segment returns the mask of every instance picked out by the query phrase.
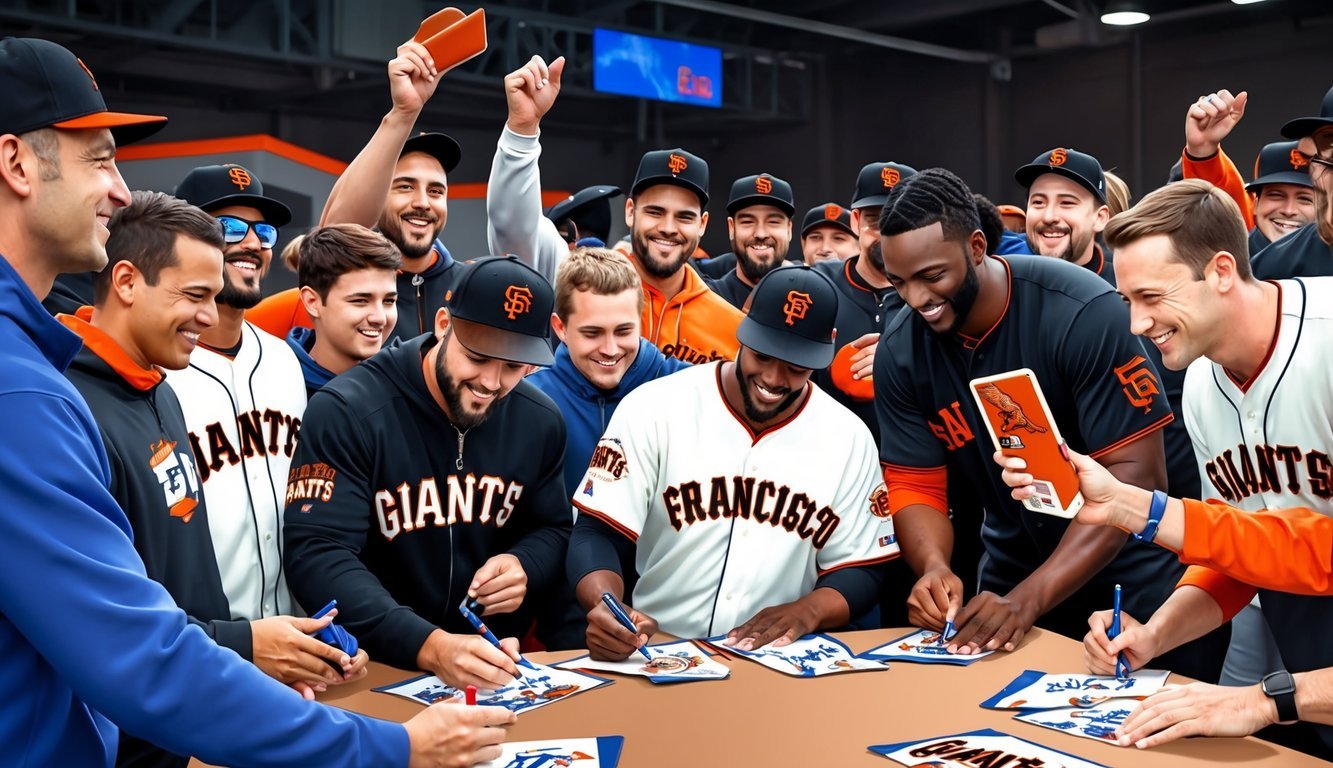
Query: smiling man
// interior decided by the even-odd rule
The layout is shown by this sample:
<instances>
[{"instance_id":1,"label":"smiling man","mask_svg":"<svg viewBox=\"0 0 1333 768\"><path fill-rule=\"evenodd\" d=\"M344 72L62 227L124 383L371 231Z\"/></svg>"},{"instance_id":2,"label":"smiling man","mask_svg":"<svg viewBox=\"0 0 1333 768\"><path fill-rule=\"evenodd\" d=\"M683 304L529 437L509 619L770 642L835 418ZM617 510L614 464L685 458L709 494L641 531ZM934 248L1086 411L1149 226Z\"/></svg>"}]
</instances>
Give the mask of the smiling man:
<instances>
[{"instance_id":1,"label":"smiling man","mask_svg":"<svg viewBox=\"0 0 1333 768\"><path fill-rule=\"evenodd\" d=\"M1114 285L1114 277L1110 258L1096 241L1109 218L1109 209L1106 204L1106 185L1101 163L1093 156L1072 149L1056 148L1042 154L1015 172L1016 181L1028 189L1026 226L1029 248L1033 254L1056 257L1088 269Z\"/></svg>"},{"instance_id":2,"label":"smiling man","mask_svg":"<svg viewBox=\"0 0 1333 768\"><path fill-rule=\"evenodd\" d=\"M733 183L727 206L728 218L728 232L736 262L735 268L718 279L704 278L706 285L738 309L743 308L755 285L769 272L783 264L791 244L793 227L792 220L795 211L792 189L786 181L767 173L739 178Z\"/></svg>"},{"instance_id":3,"label":"smiling man","mask_svg":"<svg viewBox=\"0 0 1333 768\"><path fill-rule=\"evenodd\" d=\"M640 386L620 404L572 497L580 513L570 545L568 571L588 620L587 646L595 657L624 659L659 629L683 638L699 638L728 633L728 643L749 650L769 644L784 645L814 630L843 626L870 607L878 595L882 563L897 556L898 548L874 459L874 441L862 422L809 381L813 370L827 366L834 356L833 329L839 298L833 284L810 267L794 265L773 270L755 288L751 309L736 334L742 346L737 360L699 366ZM602 600L603 592L623 600L636 577L629 602L637 634L620 625Z\"/></svg>"},{"instance_id":4,"label":"smiling man","mask_svg":"<svg viewBox=\"0 0 1333 768\"><path fill-rule=\"evenodd\" d=\"M313 329L294 327L286 338L301 365L309 397L335 376L379 352L397 322L397 296L396 272L403 262L399 250L382 235L356 224L342 224L316 228L292 242L284 253L295 249L301 300L314 325Z\"/></svg>"},{"instance_id":5,"label":"smiling man","mask_svg":"<svg viewBox=\"0 0 1333 768\"><path fill-rule=\"evenodd\" d=\"M193 169L176 187L176 196L206 211L221 223L225 240L222 290L217 294L218 323L202 332L187 368L167 373L167 380L180 400L200 476L210 504L210 526L232 618L255 619L293 612L282 568L281 498L307 399L300 366L289 346L245 321L244 312L260 301L262 279L269 267L280 227L291 221L290 211L282 202L264 195L262 182L245 167L229 163Z\"/></svg>"},{"instance_id":6,"label":"smiling man","mask_svg":"<svg viewBox=\"0 0 1333 768\"><path fill-rule=\"evenodd\" d=\"M1318 193L1315 220L1301 229L1266 248L1253 258L1253 271L1261 279L1279 279L1289 277L1333 275L1333 87L1323 97L1319 115L1292 119L1282 127L1282 136L1298 140L1297 152L1308 161L1310 178Z\"/></svg>"},{"instance_id":7,"label":"smiling man","mask_svg":"<svg viewBox=\"0 0 1333 768\"><path fill-rule=\"evenodd\" d=\"M531 365L550 365L551 288L537 272L511 258L485 258L465 265L448 307L437 311L434 332L392 346L329 382L313 399L287 487L285 561L296 597L310 610L336 597L343 622L373 655L398 668L427 670L456 686L498 687L513 680L517 643L506 641L503 652L478 635L459 613L460 602L475 597L485 606L485 621L498 634L522 634L531 623L533 606L541 606L560 584L571 522L569 499L563 480L565 426L553 402L523 378Z\"/></svg>"},{"instance_id":8,"label":"smiling man","mask_svg":"<svg viewBox=\"0 0 1333 768\"><path fill-rule=\"evenodd\" d=\"M889 194L879 221L885 269L907 306L888 322L875 362L874 383L889 504L907 561L919 577L907 604L913 625L939 630L950 619L959 627L950 651L1016 648L1034 623L1072 638L1083 637L1087 615L1110 599L1115 584L1124 584L1126 601L1151 611L1165 600L1183 568L1168 552L1129 540L1120 530L1090 528L1031 511L1013 500L990 456L994 450L969 387L970 380L1026 367L1034 371L1064 437L1074 449L1097 456L1122 481L1146 488L1160 487L1165 478L1161 429L1174 418L1139 340L1130 333L1124 303L1104 281L1059 259L989 257L972 193L959 178L944 169L931 169L906 180ZM986 553L980 571L980 594L965 603L963 585L949 564L955 538L949 510L986 509L980 532ZM1197 677L1216 680L1225 641L1208 638L1162 664ZM1200 649L1204 641L1215 644L1211 654ZM949 484L951 475L970 482Z\"/></svg>"}]
</instances>

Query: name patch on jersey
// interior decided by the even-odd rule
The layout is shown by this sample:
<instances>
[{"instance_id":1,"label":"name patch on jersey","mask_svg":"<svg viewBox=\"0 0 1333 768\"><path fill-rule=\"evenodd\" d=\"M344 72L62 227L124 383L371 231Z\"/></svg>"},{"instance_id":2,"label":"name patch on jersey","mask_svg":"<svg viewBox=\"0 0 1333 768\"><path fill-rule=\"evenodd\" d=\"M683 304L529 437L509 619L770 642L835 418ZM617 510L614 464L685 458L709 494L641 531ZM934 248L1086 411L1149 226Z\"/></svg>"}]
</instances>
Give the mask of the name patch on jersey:
<instances>
[{"instance_id":1,"label":"name patch on jersey","mask_svg":"<svg viewBox=\"0 0 1333 768\"><path fill-rule=\"evenodd\" d=\"M666 488L662 495L670 523L677 532L688 526L698 523L739 518L778 527L809 540L816 549L821 549L829 541L841 519L828 505L820 505L805 493L792 491L788 486L750 477L734 476L729 478L715 477L705 483L691 481Z\"/></svg>"},{"instance_id":2,"label":"name patch on jersey","mask_svg":"<svg viewBox=\"0 0 1333 768\"><path fill-rule=\"evenodd\" d=\"M1333 462L1328 454L1320 451L1303 451L1299 446L1281 445L1272 446L1262 444L1254 447L1253 452L1248 445L1238 444L1235 451L1227 450L1209 460L1204 467L1206 475L1225 501L1236 503L1259 493L1280 493L1301 494L1305 492L1322 499L1333 499Z\"/></svg>"},{"instance_id":3,"label":"name patch on jersey","mask_svg":"<svg viewBox=\"0 0 1333 768\"><path fill-rule=\"evenodd\" d=\"M273 409L262 411L254 410L238 415L236 421L240 444L235 446L219 421L206 426L203 436L191 431L189 437L202 482L206 482L211 475L225 466L236 466L243 458L277 456L280 452L288 458L292 456L298 439L301 419Z\"/></svg>"},{"instance_id":4,"label":"name patch on jersey","mask_svg":"<svg viewBox=\"0 0 1333 768\"><path fill-rule=\"evenodd\" d=\"M436 477L423 478L415 484L404 482L394 488L378 490L373 496L376 517L381 534L390 542L400 534L432 527L438 528L459 524L493 525L499 529L506 524L522 495L524 488L523 484L488 475L479 477L469 472L466 476L450 475L444 478L444 493L443 498Z\"/></svg>"},{"instance_id":5,"label":"name patch on jersey","mask_svg":"<svg viewBox=\"0 0 1333 768\"><path fill-rule=\"evenodd\" d=\"M622 444L617 438L603 438L598 443L591 457L587 474L593 479L605 482L615 482L627 476L628 472L628 467ZM584 492L588 495L592 495L592 486L590 481Z\"/></svg>"},{"instance_id":6,"label":"name patch on jersey","mask_svg":"<svg viewBox=\"0 0 1333 768\"><path fill-rule=\"evenodd\" d=\"M1126 363L1113 370L1122 388L1122 392L1134 407L1143 409L1145 414L1150 412L1157 396L1162 393L1157 379L1143 356L1135 356Z\"/></svg>"},{"instance_id":7,"label":"name patch on jersey","mask_svg":"<svg viewBox=\"0 0 1333 768\"><path fill-rule=\"evenodd\" d=\"M288 505L297 500L329 502L334 491L337 471L325 463L313 463L290 468L284 504ZM310 505L303 505L302 512L310 512Z\"/></svg>"}]
</instances>

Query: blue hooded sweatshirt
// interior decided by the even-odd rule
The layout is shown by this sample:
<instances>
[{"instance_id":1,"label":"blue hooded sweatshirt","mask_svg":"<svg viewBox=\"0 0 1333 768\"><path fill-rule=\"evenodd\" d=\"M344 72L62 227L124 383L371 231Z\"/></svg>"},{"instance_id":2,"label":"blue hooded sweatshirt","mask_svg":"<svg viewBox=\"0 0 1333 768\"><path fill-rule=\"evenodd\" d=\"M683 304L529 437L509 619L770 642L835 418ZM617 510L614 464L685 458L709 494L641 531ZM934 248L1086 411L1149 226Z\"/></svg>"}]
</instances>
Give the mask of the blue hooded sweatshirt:
<instances>
[{"instance_id":1,"label":"blue hooded sweatshirt","mask_svg":"<svg viewBox=\"0 0 1333 768\"><path fill-rule=\"evenodd\" d=\"M313 359L310 354L315 342L316 334L313 329L298 326L292 328L286 339L289 346L293 351L300 364L307 391L308 398L336 376Z\"/></svg>"},{"instance_id":2,"label":"blue hooded sweatshirt","mask_svg":"<svg viewBox=\"0 0 1333 768\"><path fill-rule=\"evenodd\" d=\"M75 387L62 374L82 345L78 337L49 315L7 260L0 255L0 422L8 428L0 447L0 547L0 659L0 766L111 766L117 750L117 724L178 754L193 754L212 764L352 766L408 764L409 742L403 726L358 716L306 701L229 650L219 647L177 607L164 587L147 577L126 516L109 492L110 469L97 424Z\"/></svg>"},{"instance_id":3,"label":"blue hooded sweatshirt","mask_svg":"<svg viewBox=\"0 0 1333 768\"><path fill-rule=\"evenodd\" d=\"M615 390L601 390L589 382L574 366L567 347L563 343L556 349L554 365L530 375L527 379L552 399L564 416L567 429L567 442L564 467L566 489L572 495L585 474L594 449L618 405L626 395L641 384L687 368L690 364L678 359L665 357L658 348L641 337L637 356Z\"/></svg>"}]
</instances>

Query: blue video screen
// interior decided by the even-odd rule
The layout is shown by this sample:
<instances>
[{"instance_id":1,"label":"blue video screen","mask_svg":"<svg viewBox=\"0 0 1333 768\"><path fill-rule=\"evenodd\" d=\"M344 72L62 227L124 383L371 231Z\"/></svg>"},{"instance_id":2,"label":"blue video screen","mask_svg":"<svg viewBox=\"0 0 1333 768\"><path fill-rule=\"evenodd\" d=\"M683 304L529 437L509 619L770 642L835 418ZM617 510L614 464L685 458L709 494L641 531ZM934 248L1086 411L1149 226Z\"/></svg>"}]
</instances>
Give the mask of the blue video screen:
<instances>
[{"instance_id":1,"label":"blue video screen","mask_svg":"<svg viewBox=\"0 0 1333 768\"><path fill-rule=\"evenodd\" d=\"M594 88L598 91L658 100L714 107L721 107L722 83L722 58L721 49L597 28L594 32Z\"/></svg>"}]
</instances>

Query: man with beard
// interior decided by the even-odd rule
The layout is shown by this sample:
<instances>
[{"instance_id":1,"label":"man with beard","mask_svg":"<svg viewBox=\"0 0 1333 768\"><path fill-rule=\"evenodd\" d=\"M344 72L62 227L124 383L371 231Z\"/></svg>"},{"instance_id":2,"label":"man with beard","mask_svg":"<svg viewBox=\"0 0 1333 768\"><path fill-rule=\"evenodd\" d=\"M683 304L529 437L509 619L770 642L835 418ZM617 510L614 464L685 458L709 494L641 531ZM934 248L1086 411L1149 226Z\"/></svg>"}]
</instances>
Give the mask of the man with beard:
<instances>
[{"instance_id":1,"label":"man with beard","mask_svg":"<svg viewBox=\"0 0 1333 768\"><path fill-rule=\"evenodd\" d=\"M377 228L402 253L402 266L397 275L398 321L384 343L397 338L409 339L430 331L436 310L444 305L446 296L456 281L455 261L439 239L448 219L448 176L461 160L461 150L456 140L440 132L411 135L423 107L434 93L440 78L423 46L410 40L401 45L387 67L393 105L369 141L335 183L326 202L319 225L348 223ZM285 338L294 325L311 326L296 289L276 294L255 310L254 322L280 338Z\"/></svg>"},{"instance_id":2,"label":"man with beard","mask_svg":"<svg viewBox=\"0 0 1333 768\"><path fill-rule=\"evenodd\" d=\"M1097 238L1109 219L1109 209L1106 204L1106 185L1101 163L1091 155L1067 148L1056 148L1037 156L1030 164L1020 167L1015 173L1016 182L1028 189L1026 224L1029 249L1033 254L1058 258L1090 270L1114 286L1111 258L1097 242Z\"/></svg>"},{"instance_id":3,"label":"man with beard","mask_svg":"<svg viewBox=\"0 0 1333 768\"><path fill-rule=\"evenodd\" d=\"M1253 258L1254 275L1261 279L1279 279L1291 277L1333 275L1333 87L1323 97L1320 115L1294 119L1285 124L1281 131L1284 137L1298 140L1297 152L1309 162L1309 172L1316 194L1316 214L1313 222L1266 248Z\"/></svg>"},{"instance_id":4,"label":"man with beard","mask_svg":"<svg viewBox=\"0 0 1333 768\"><path fill-rule=\"evenodd\" d=\"M1124 584L1126 611L1154 610L1165 601L1184 568L1169 552L1132 540L1117 529L1086 527L1028 510L1012 498L990 456L994 450L969 388L971 379L1027 367L1035 372L1057 423L1071 448L1094 456L1122 481L1152 490L1165 482L1161 429L1174 418L1139 340L1129 331L1129 315L1121 298L1103 281L1058 259L988 257L972 193L960 179L944 169L929 169L891 191L879 220L887 275L907 304L887 325L875 365L874 382L889 503L905 557L919 578L907 603L912 624L940 631L949 620L959 629L948 645L950 653L1017 648L1034 623L1073 638L1083 637L1088 614L1109 602L1115 584ZM964 587L950 565L955 530L950 518L949 476L967 478L986 513L980 529L986 555L980 569L980 593L964 605ZM1160 660L1169 669L1215 682L1226 640L1208 636Z\"/></svg>"},{"instance_id":5,"label":"man with beard","mask_svg":"<svg viewBox=\"0 0 1333 768\"><path fill-rule=\"evenodd\" d=\"M336 597L342 622L375 657L402 669L423 669L456 686L501 687L518 674L517 641L506 640L502 651L477 634L460 614L459 603L476 598L485 608L486 623L500 635L526 631L533 612L560 586L571 521L562 465L566 438L564 422L551 400L523 379L530 365L550 365L549 323L553 302L551 286L536 271L512 258L486 258L464 266L447 308L437 311L434 332L393 346L327 383L313 399L287 487L285 562L296 598L310 610Z\"/></svg>"},{"instance_id":6,"label":"man with beard","mask_svg":"<svg viewBox=\"0 0 1333 768\"><path fill-rule=\"evenodd\" d=\"M581 512L570 544L569 575L588 620L587 646L595 658L624 659L659 629L685 639L728 633L728 643L746 650L785 645L809 632L841 626L870 607L878 594L881 564L899 554L869 431L853 415L808 381L812 370L828 366L834 354L834 325L839 301L835 287L810 267L795 264L771 271L755 288L751 309L736 332L742 348L736 360L698 366L641 385L620 403L572 500ZM620 626L601 596L625 600L625 583L636 576L629 616L638 632ZM680 446L706 446L707 450L682 450Z\"/></svg>"},{"instance_id":7,"label":"man with beard","mask_svg":"<svg viewBox=\"0 0 1333 768\"><path fill-rule=\"evenodd\" d=\"M625 205L625 221L630 230L631 260L642 279L647 300L643 309L641 334L668 356L695 363L734 358L738 348L734 334L743 314L707 287L702 278L686 265L702 237L708 221L708 163L683 149L650 151L643 156ZM552 281L559 263L569 255L569 248L552 221L542 215L538 161L541 151L539 140L541 118L550 110L558 94L565 61L562 56L548 66L540 56L533 56L525 65L504 78L508 117L500 138L491 173L487 201L489 243L494 253L513 253Z\"/></svg>"},{"instance_id":8,"label":"man with beard","mask_svg":"<svg viewBox=\"0 0 1333 768\"><path fill-rule=\"evenodd\" d=\"M210 527L232 618L250 620L292 613L292 605L282 568L281 496L306 404L305 386L299 363L288 345L244 320L244 312L260 302L262 279L270 265L279 227L291 221L290 211L282 202L265 196L261 180L242 165L228 164L194 168L178 185L174 195L206 211L221 223L225 237L223 287L217 295L218 324L201 332L187 368L167 373L167 379L180 401L199 473L210 507Z\"/></svg>"},{"instance_id":9,"label":"man with beard","mask_svg":"<svg viewBox=\"0 0 1333 768\"><path fill-rule=\"evenodd\" d=\"M792 189L786 181L766 173L740 178L733 183L728 203L728 233L737 262L734 268L719 278L703 277L708 287L738 309L743 308L754 286L767 274L785 261L792 237L792 218L795 210Z\"/></svg>"}]
</instances>

